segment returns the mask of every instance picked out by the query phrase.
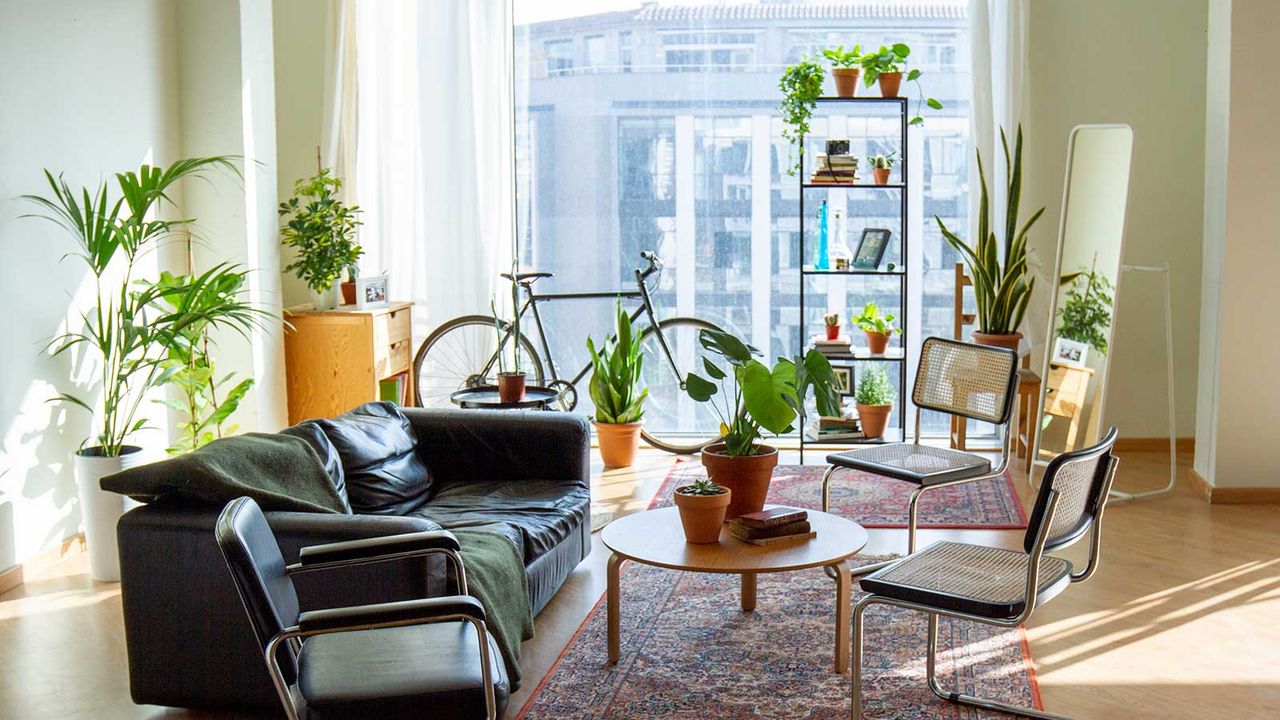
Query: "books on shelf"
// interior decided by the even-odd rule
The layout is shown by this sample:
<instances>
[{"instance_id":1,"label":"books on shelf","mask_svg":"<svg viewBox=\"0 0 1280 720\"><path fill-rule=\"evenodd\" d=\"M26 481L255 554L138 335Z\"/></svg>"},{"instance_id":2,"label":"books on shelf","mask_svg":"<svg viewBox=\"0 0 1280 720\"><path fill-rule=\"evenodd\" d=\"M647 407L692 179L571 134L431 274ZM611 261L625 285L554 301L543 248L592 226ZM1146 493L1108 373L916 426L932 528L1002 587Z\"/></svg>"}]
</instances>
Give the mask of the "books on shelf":
<instances>
[{"instance_id":1,"label":"books on shelf","mask_svg":"<svg viewBox=\"0 0 1280 720\"><path fill-rule=\"evenodd\" d=\"M852 184L860 179L857 175L858 157L850 155L820 155L816 159L816 165L810 179L810 183L845 184Z\"/></svg>"},{"instance_id":2,"label":"books on shelf","mask_svg":"<svg viewBox=\"0 0 1280 720\"><path fill-rule=\"evenodd\" d=\"M817 537L808 520L808 512L801 509L780 506L741 516L728 522L730 534L737 539L754 545L767 545Z\"/></svg>"},{"instance_id":3,"label":"books on shelf","mask_svg":"<svg viewBox=\"0 0 1280 720\"><path fill-rule=\"evenodd\" d=\"M379 399L383 401L388 401L404 407L407 403L408 377L407 372L403 372L379 382Z\"/></svg>"},{"instance_id":4,"label":"books on shelf","mask_svg":"<svg viewBox=\"0 0 1280 720\"><path fill-rule=\"evenodd\" d=\"M811 341L814 348L825 356L840 355L847 355L852 354L852 347L850 339L846 336L841 336L834 340L827 340L824 334L820 336L814 336Z\"/></svg>"}]
</instances>

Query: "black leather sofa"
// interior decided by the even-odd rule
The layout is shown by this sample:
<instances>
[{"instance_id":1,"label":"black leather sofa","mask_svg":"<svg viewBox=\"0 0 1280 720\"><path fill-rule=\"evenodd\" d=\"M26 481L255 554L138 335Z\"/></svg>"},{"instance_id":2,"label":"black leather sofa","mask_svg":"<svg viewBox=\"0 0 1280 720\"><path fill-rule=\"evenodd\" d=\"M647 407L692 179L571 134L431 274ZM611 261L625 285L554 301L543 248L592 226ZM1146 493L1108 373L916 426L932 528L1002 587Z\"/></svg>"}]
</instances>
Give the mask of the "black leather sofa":
<instances>
[{"instance_id":1,"label":"black leather sofa","mask_svg":"<svg viewBox=\"0 0 1280 720\"><path fill-rule=\"evenodd\" d=\"M590 552L589 427L584 418L560 413L403 409L404 413L417 440L416 453L430 471L430 490L424 488L425 502L405 515L267 512L267 518L287 562L294 562L302 546L445 528L481 526L510 538L523 553L534 614L546 605L577 564ZM132 699L137 703L192 708L234 707L279 710L279 703L233 581L215 542L214 527L221 507L174 500L148 504L127 512L118 525L124 618ZM303 610L369 604L444 594L447 576L442 558L326 572L323 578L300 575L295 581Z\"/></svg>"}]
</instances>

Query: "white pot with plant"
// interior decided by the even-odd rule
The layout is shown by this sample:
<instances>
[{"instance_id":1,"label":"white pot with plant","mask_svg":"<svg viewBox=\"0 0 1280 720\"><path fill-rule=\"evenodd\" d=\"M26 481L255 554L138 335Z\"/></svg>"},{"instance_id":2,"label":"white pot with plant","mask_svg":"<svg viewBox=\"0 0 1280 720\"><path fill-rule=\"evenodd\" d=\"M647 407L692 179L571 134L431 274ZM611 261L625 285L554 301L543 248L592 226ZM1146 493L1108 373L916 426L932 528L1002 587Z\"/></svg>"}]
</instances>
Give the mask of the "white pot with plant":
<instances>
[{"instance_id":1,"label":"white pot with plant","mask_svg":"<svg viewBox=\"0 0 1280 720\"><path fill-rule=\"evenodd\" d=\"M594 426L597 432L600 453L606 467L630 467L633 463L638 447L648 389L642 387L641 371L643 358L639 334L635 331L630 318L618 303L616 307L615 335L598 348L589 336L587 342L593 368L589 390L595 409Z\"/></svg>"},{"instance_id":2,"label":"white pot with plant","mask_svg":"<svg viewBox=\"0 0 1280 720\"><path fill-rule=\"evenodd\" d=\"M878 185L885 185L889 184L892 170L897 163L896 152L891 152L886 154L873 155L868 157L868 162L872 169L874 182Z\"/></svg>"},{"instance_id":3,"label":"white pot with plant","mask_svg":"<svg viewBox=\"0 0 1280 720\"><path fill-rule=\"evenodd\" d=\"M185 276L162 275L158 282L138 277L142 258L192 225L194 220L157 220L162 200L166 200L178 181L220 169L240 175L229 156L182 159L165 168L144 165L138 170L113 176L120 200L111 200L111 186L104 182L94 190L73 191L61 177L45 171L52 194L23 196L40 207L35 216L57 223L74 237L79 250L66 256L83 260L95 282L94 304L80 313L84 325L52 338L47 348L53 356L80 351L96 360L100 381L97 407L67 391L54 398L93 413L97 434L73 455L91 574L96 581L116 581L120 578L115 526L124 509L124 497L101 489L99 479L142 462L142 449L127 441L148 423L142 411L150 390L184 377L190 379L184 357L177 352L215 325L247 332L262 316L235 297L245 275L236 266L221 264L204 273Z\"/></svg>"},{"instance_id":4,"label":"white pot with plant","mask_svg":"<svg viewBox=\"0 0 1280 720\"><path fill-rule=\"evenodd\" d=\"M339 288L334 286L348 269L355 268L363 252L354 238L360 222L360 207L345 204L339 196L343 180L331 176L329 168L321 168L315 176L297 181L292 198L279 205L279 215L287 220L281 228L281 244L298 252L295 260L284 268L306 283L312 294L313 305L316 310L333 310L339 303Z\"/></svg>"},{"instance_id":5,"label":"white pot with plant","mask_svg":"<svg viewBox=\"0 0 1280 720\"><path fill-rule=\"evenodd\" d=\"M894 325L894 316L890 314L883 314L879 311L878 304L874 302L868 302L864 307L862 313L852 319L853 323L863 330L867 338L869 351L872 355L883 355L887 350L888 342L897 329Z\"/></svg>"},{"instance_id":6,"label":"white pot with plant","mask_svg":"<svg viewBox=\"0 0 1280 720\"><path fill-rule=\"evenodd\" d=\"M878 438L883 436L896 398L896 392L883 369L872 366L859 377L855 390L854 398L858 412L861 429L867 438Z\"/></svg>"}]
</instances>

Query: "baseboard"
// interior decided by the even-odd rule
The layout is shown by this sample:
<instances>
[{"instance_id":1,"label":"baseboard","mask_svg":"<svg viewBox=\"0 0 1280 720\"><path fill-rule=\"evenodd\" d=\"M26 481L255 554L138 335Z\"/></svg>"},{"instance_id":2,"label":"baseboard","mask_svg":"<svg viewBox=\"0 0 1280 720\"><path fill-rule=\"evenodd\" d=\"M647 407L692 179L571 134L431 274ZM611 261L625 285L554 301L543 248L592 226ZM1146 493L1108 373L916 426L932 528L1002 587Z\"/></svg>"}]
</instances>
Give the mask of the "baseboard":
<instances>
[{"instance_id":1,"label":"baseboard","mask_svg":"<svg viewBox=\"0 0 1280 720\"><path fill-rule=\"evenodd\" d=\"M1167 452L1169 448L1169 437L1128 437L1120 436L1115 443L1115 452ZM1176 440L1176 448L1178 452L1193 453L1195 448L1195 437L1183 437Z\"/></svg>"},{"instance_id":2,"label":"baseboard","mask_svg":"<svg viewBox=\"0 0 1280 720\"><path fill-rule=\"evenodd\" d=\"M1212 504L1226 505L1231 504L1265 504L1280 503L1280 487L1216 487L1212 485L1193 468L1189 474L1193 492Z\"/></svg>"},{"instance_id":3,"label":"baseboard","mask_svg":"<svg viewBox=\"0 0 1280 720\"><path fill-rule=\"evenodd\" d=\"M23 565L16 565L8 569L0 572L0 596L18 587L23 584Z\"/></svg>"},{"instance_id":4,"label":"baseboard","mask_svg":"<svg viewBox=\"0 0 1280 720\"><path fill-rule=\"evenodd\" d=\"M1212 502L1213 486L1194 468L1190 468L1189 475L1190 484L1195 495L1203 499L1207 502Z\"/></svg>"}]
</instances>

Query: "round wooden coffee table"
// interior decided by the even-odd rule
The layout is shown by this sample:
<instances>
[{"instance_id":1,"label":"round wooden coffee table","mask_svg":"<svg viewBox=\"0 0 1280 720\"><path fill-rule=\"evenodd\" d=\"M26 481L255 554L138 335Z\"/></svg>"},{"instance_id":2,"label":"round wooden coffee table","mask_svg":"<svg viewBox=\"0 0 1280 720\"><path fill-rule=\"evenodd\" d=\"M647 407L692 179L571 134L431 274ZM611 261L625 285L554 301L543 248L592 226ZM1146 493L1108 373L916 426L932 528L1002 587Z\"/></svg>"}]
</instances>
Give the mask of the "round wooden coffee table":
<instances>
[{"instance_id":1,"label":"round wooden coffee table","mask_svg":"<svg viewBox=\"0 0 1280 720\"><path fill-rule=\"evenodd\" d=\"M848 668L850 645L851 575L847 560L857 554L867 543L867 533L859 524L838 516L808 509L810 526L818 534L815 538L762 546L746 543L733 538L725 527L717 544L689 544L685 540L677 508L671 507L637 513L614 520L601 531L602 542L612 553L608 563L607 617L608 657L610 664L616 664L620 656L619 613L620 566L624 559L675 571L741 574L741 607L744 612L754 611L756 603L756 575L762 573L785 572L825 566L834 568L836 581L835 634L835 671L843 674Z\"/></svg>"}]
</instances>

